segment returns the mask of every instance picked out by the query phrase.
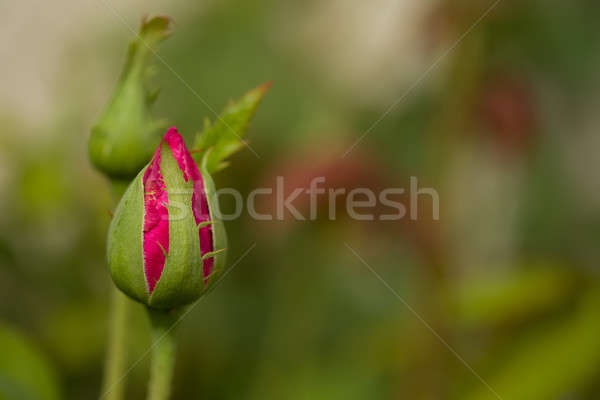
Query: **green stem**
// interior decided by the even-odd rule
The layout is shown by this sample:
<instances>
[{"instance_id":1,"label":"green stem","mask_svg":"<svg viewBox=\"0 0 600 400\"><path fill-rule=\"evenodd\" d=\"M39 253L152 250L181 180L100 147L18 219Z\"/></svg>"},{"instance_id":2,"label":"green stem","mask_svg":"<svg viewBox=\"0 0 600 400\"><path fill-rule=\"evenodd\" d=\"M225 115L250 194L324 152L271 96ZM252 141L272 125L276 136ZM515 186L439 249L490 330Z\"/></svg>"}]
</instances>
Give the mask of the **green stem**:
<instances>
[{"instance_id":1,"label":"green stem","mask_svg":"<svg viewBox=\"0 0 600 400\"><path fill-rule=\"evenodd\" d=\"M100 399L105 400L122 400L124 395L125 385L124 375L125 375L127 348L126 340L127 322L132 306L132 301L127 298L118 288L112 285L111 292L111 301L109 313L110 322L109 327L107 351ZM111 180L114 204L117 204L127 188L128 181Z\"/></svg>"},{"instance_id":2,"label":"green stem","mask_svg":"<svg viewBox=\"0 0 600 400\"><path fill-rule=\"evenodd\" d=\"M126 327L130 306L130 300L113 285L112 290L111 310L107 353L104 372L101 399L106 400L119 400L123 399L124 390L123 377L125 368L126 354Z\"/></svg>"},{"instance_id":3,"label":"green stem","mask_svg":"<svg viewBox=\"0 0 600 400\"><path fill-rule=\"evenodd\" d=\"M175 360L175 341L174 329L175 315L171 312L166 312L148 309L150 315L152 326L152 342L153 350L147 400L166 400L169 398Z\"/></svg>"}]
</instances>

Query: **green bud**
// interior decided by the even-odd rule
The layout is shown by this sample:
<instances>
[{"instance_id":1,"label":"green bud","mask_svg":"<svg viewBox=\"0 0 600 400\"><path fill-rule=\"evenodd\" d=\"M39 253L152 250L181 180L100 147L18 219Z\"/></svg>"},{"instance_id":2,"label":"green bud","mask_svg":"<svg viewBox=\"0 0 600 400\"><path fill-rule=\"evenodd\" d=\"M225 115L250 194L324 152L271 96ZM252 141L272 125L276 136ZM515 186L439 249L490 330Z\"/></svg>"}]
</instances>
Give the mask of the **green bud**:
<instances>
[{"instance_id":1,"label":"green bud","mask_svg":"<svg viewBox=\"0 0 600 400\"><path fill-rule=\"evenodd\" d=\"M150 109L158 93L157 91L151 92L145 87L144 82L150 74L150 69L147 64L148 57L152 55L152 48L170 34L171 19L163 15L142 20L139 36L130 44L125 66L109 104L93 128L88 147L90 159L99 170L113 178L132 179L148 161L160 140L160 131L165 125L164 121L153 119Z\"/></svg>"}]
</instances>

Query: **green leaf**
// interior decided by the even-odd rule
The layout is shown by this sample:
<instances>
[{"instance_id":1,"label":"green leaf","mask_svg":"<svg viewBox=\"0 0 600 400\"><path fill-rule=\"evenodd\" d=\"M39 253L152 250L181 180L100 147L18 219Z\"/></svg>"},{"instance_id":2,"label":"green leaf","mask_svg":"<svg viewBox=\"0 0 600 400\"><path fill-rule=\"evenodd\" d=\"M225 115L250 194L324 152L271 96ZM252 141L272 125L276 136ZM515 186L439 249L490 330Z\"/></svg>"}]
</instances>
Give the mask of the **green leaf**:
<instances>
[{"instance_id":1,"label":"green leaf","mask_svg":"<svg viewBox=\"0 0 600 400\"><path fill-rule=\"evenodd\" d=\"M60 398L60 393L54 371L42 353L31 343L18 332L0 324L0 399L5 400L56 400Z\"/></svg>"},{"instance_id":2,"label":"green leaf","mask_svg":"<svg viewBox=\"0 0 600 400\"><path fill-rule=\"evenodd\" d=\"M195 152L194 157L199 163L202 159L203 155L207 150L212 149L206 161L206 166L207 170L210 174L223 169L229 164L224 160L247 145L243 138L249 123L255 112L258 105L272 83L268 82L246 93L242 98L235 102L230 102L221 113L217 120L213 124L206 118L203 131L197 134L193 148Z\"/></svg>"},{"instance_id":3,"label":"green leaf","mask_svg":"<svg viewBox=\"0 0 600 400\"><path fill-rule=\"evenodd\" d=\"M574 314L548 325L539 326L514 342L512 348L502 352L500 365L494 373L484 375L484 379L503 399L518 400L538 400L557 399L595 382L600 364L600 320L597 313L600 308L600 292L595 290L584 295L580 305ZM490 390L478 382L473 391L458 398L469 400L492 400L497 398Z\"/></svg>"}]
</instances>

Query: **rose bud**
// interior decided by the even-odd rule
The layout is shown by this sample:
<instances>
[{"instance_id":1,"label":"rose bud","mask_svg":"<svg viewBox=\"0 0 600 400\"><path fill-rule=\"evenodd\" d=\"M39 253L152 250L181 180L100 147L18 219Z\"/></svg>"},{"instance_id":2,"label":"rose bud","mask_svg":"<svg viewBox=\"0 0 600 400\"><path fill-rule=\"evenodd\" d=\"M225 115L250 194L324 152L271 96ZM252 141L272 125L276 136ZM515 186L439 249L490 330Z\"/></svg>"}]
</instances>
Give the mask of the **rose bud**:
<instances>
[{"instance_id":1,"label":"rose bud","mask_svg":"<svg viewBox=\"0 0 600 400\"><path fill-rule=\"evenodd\" d=\"M215 186L204 166L200 169L188 151L181 136L173 126L166 133L150 162L137 176L129 186L117 208L109 229L108 246L108 262L113 281L127 295L153 308L169 309L193 302L213 285L224 266L226 237L223 224L218 218L213 207Z\"/></svg>"},{"instance_id":2,"label":"rose bud","mask_svg":"<svg viewBox=\"0 0 600 400\"><path fill-rule=\"evenodd\" d=\"M112 178L130 180L145 166L160 140L160 134L166 122L153 118L151 111L151 107L159 92L147 90L147 81L152 71L149 61L155 46L170 34L171 18L164 16L157 16L143 20L138 36L130 45L125 65L114 92L106 108L92 129L88 145L90 159L96 168Z\"/></svg>"}]
</instances>

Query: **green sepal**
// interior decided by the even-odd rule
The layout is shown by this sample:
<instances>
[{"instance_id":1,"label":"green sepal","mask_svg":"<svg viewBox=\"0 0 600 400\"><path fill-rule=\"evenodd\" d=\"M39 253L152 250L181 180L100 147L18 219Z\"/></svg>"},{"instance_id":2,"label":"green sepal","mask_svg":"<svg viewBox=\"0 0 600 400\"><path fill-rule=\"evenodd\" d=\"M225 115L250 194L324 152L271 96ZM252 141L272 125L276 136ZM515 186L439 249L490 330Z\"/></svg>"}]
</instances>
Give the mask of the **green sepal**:
<instances>
[{"instance_id":1,"label":"green sepal","mask_svg":"<svg viewBox=\"0 0 600 400\"><path fill-rule=\"evenodd\" d=\"M209 208L210 218L212 222L213 249L227 249L227 236L223 222L220 218L221 213L219 208L218 199L215 188L214 182L207 169L207 163L213 150L209 150L205 154L200 167L200 171L204 181L204 186ZM205 291L211 290L225 269L226 257L226 251L218 251L214 256L213 270L210 275L205 278L206 283Z\"/></svg>"},{"instance_id":2,"label":"green sepal","mask_svg":"<svg viewBox=\"0 0 600 400\"><path fill-rule=\"evenodd\" d=\"M206 254L202 255L202 260L205 260L213 257L227 250L226 248L223 248L221 249L205 253Z\"/></svg>"},{"instance_id":3,"label":"green sepal","mask_svg":"<svg viewBox=\"0 0 600 400\"><path fill-rule=\"evenodd\" d=\"M201 151L194 154L194 158L198 161L202 160L208 149L212 148L211 155L206 161L206 172L213 173L222 170L230 164L223 161L246 145L243 138L249 123L255 112L258 105L271 85L270 82L262 85L248 92L237 101L229 103L222 112L217 120L211 124L209 120L205 118L203 131L197 134L193 148Z\"/></svg>"},{"instance_id":4,"label":"green sepal","mask_svg":"<svg viewBox=\"0 0 600 400\"><path fill-rule=\"evenodd\" d=\"M128 296L143 303L148 301L148 291L144 272L143 255L143 242L144 200L143 178L146 168L144 168L127 188L116 209L109 228L107 253L110 272L115 285Z\"/></svg>"},{"instance_id":5,"label":"green sepal","mask_svg":"<svg viewBox=\"0 0 600 400\"><path fill-rule=\"evenodd\" d=\"M154 119L149 110L159 92L150 90L145 86L149 71L148 60L157 44L170 34L171 18L163 16L156 16L148 19L143 19L138 37L130 43L125 65L111 99L93 128L88 145L89 156L92 162L99 170L112 178L131 179L143 168L160 142L161 131L166 125L166 121Z\"/></svg>"},{"instance_id":6,"label":"green sepal","mask_svg":"<svg viewBox=\"0 0 600 400\"><path fill-rule=\"evenodd\" d=\"M205 221L203 222L202 222L197 225L197 229L200 229L209 225L211 225L215 222L211 221Z\"/></svg>"}]
</instances>

